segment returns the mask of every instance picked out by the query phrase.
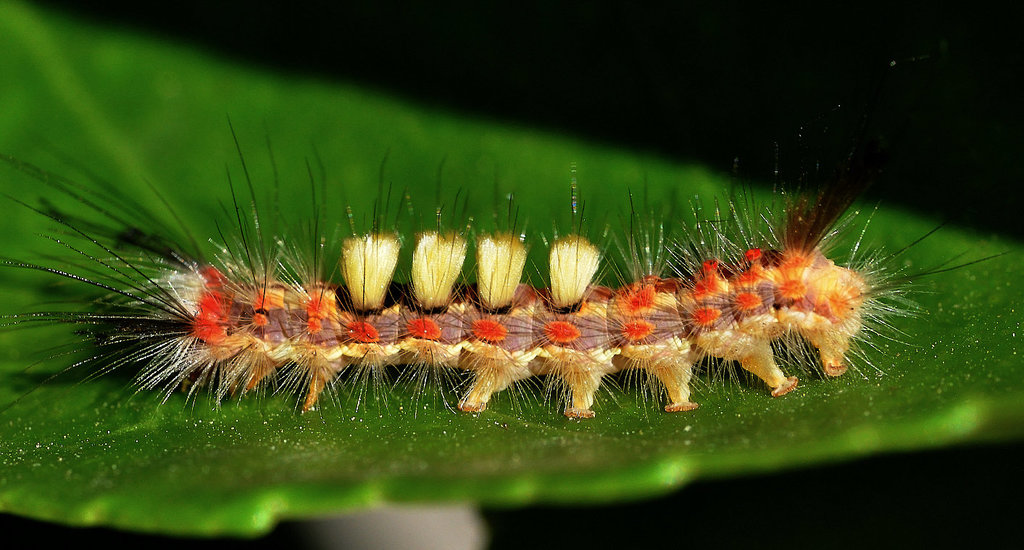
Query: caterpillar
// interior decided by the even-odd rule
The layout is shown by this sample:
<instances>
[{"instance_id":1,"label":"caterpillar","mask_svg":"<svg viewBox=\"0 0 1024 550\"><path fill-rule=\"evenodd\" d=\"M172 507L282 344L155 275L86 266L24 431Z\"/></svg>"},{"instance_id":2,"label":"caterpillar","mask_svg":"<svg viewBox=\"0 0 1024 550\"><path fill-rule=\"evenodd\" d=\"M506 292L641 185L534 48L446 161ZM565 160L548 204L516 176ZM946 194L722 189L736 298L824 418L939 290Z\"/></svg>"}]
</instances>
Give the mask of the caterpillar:
<instances>
[{"instance_id":1,"label":"caterpillar","mask_svg":"<svg viewBox=\"0 0 1024 550\"><path fill-rule=\"evenodd\" d=\"M902 290L877 256L841 265L829 258L829 245L848 224L847 209L878 172L885 155L870 146L851 154L825 185L782 195L782 214L774 221L734 200L710 213L696 207L696 224L670 243L657 238L660 222L646 224L653 230L629 230L620 240L631 273L615 286L603 286L598 279L604 253L579 227L550 239L547 251L549 278L545 286L526 283L528 240L513 224L504 230L476 231L469 225L446 229L440 224L413 237L409 283L394 282L406 238L380 224L340 239L338 258L302 258L283 236L266 235L241 151L253 206L249 213L236 202L227 211L236 235L224 236L213 258L191 250L170 236L125 224L116 206L101 203L79 185L6 155L2 160L122 226L90 229L70 215L18 202L50 218L83 245L53 237L87 263L88 269L60 268L8 259L4 265L43 271L100 289L106 294L94 310L17 314L10 323L74 324L100 350L88 359L106 371L131 365L139 367L136 383L142 390L207 389L217 401L270 388L297 393L299 410L310 411L349 373L379 381L390 366L405 365L457 373L466 381L456 408L475 414L485 410L494 395L539 377L570 419L592 418L598 390L607 378L621 372L642 376L664 396L666 413L696 410L690 382L699 365L735 364L761 381L775 398L795 390L799 378L786 373L775 358L780 348L811 345L820 371L830 378L846 373L859 341L884 324ZM474 268L470 283L461 275L472 253ZM577 194L573 183L570 203L577 216ZM318 235L317 251L333 249Z\"/></svg>"}]
</instances>

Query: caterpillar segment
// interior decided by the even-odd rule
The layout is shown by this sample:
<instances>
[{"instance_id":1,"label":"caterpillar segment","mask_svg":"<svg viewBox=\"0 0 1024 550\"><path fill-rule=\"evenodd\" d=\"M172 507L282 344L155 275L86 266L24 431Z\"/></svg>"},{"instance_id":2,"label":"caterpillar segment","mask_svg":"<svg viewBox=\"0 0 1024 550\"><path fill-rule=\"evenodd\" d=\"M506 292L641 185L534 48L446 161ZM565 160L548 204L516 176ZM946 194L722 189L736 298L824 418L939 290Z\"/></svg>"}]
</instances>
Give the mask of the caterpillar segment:
<instances>
[{"instance_id":1,"label":"caterpillar segment","mask_svg":"<svg viewBox=\"0 0 1024 550\"><path fill-rule=\"evenodd\" d=\"M642 371L666 390L669 402L665 407L666 412L681 412L695 409L699 406L690 400L689 384L694 366L703 356L683 335L683 323L679 315L677 295L682 288L678 279L663 279L654 275L648 275L639 281L625 286L616 293L610 310L611 330L615 336L619 352L614 361L619 370L634 369Z\"/></svg>"},{"instance_id":2,"label":"caterpillar segment","mask_svg":"<svg viewBox=\"0 0 1024 550\"><path fill-rule=\"evenodd\" d=\"M381 369L388 365L413 363L464 370L470 382L457 407L466 412L484 411L494 395L527 378L546 375L547 387L564 403L564 414L571 418L591 418L597 393L606 375L629 369L640 371L666 390L666 412L690 411L698 406L691 399L690 382L695 364L708 357L735 362L764 382L776 398L795 389L799 380L784 373L773 357L771 342L798 333L818 350L825 374L839 377L847 368L846 356L852 339L861 329L864 304L871 290L863 276L826 258L819 249L751 250L736 260L707 259L695 272L664 278L651 273L615 289L594 284L602 258L597 246L577 234L554 240L549 251L550 287L538 289L522 283L527 251L521 236L504 233L479 236L475 242L476 284L458 285L467 254L467 240L455 233L425 232L417 236L408 289L391 281L399 260L400 242L394 234L375 233L344 240L340 267L346 286L321 283L298 286L271 280L261 287L223 276L238 270L208 266L189 273L179 272L164 279L192 310L190 344L197 354L188 363L222 394L251 391L284 368L288 382L303 388L302 410L313 409L322 394L347 368Z\"/></svg>"},{"instance_id":3,"label":"caterpillar segment","mask_svg":"<svg viewBox=\"0 0 1024 550\"><path fill-rule=\"evenodd\" d=\"M403 311L404 336L399 343L403 353L400 359L401 363L443 366L456 366L465 338L463 319L465 311L464 304L455 302L454 289L466 257L467 244L465 239L458 235L428 232L419 234L412 261L412 304Z\"/></svg>"},{"instance_id":4,"label":"caterpillar segment","mask_svg":"<svg viewBox=\"0 0 1024 550\"><path fill-rule=\"evenodd\" d=\"M534 345L535 317L540 300L533 288L521 283L527 257L527 250L522 237L507 233L479 236L476 243L477 283L468 301L476 306L469 309L466 319L468 332L459 366L468 371L471 377L469 389L459 403L459 409L468 412L479 412L485 409L492 395L506 389L513 384L532 376L531 364L541 351Z\"/></svg>"},{"instance_id":5,"label":"caterpillar segment","mask_svg":"<svg viewBox=\"0 0 1024 550\"><path fill-rule=\"evenodd\" d=\"M549 386L563 396L566 403L564 414L571 418L591 418L595 414L592 409L596 393L604 376L615 371L613 359L619 350L611 345L607 324L609 294L605 288L594 288L592 283L600 264L600 250L581 235L570 235L552 242L549 257L550 287L545 297L546 306L540 315L540 364L534 373L548 375Z\"/></svg>"}]
</instances>

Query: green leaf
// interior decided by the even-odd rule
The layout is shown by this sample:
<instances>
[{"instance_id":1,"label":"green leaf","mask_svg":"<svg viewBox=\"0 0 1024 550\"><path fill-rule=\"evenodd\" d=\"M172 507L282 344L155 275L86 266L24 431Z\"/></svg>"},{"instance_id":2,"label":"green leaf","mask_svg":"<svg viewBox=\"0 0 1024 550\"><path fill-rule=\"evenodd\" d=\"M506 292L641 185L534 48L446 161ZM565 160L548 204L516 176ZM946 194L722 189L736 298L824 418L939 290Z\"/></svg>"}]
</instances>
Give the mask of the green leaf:
<instances>
[{"instance_id":1,"label":"green leaf","mask_svg":"<svg viewBox=\"0 0 1024 550\"><path fill-rule=\"evenodd\" d=\"M0 332L0 404L14 403L0 414L0 510L73 524L95 524L179 534L253 534L267 530L282 518L307 517L390 502L464 500L484 503L601 502L665 493L693 480L842 460L873 453L1012 438L1024 435L1024 383L1019 373L1021 244L960 228L945 228L901 256L911 271L935 266L966 250L970 259L1007 251L1006 255L917 282L920 316L892 321L903 334L895 341L878 340L867 365L833 382L803 373L799 390L778 400L750 380L702 381L696 397L702 408L690 413L668 415L629 388L601 394L595 421L572 422L538 398L518 406L505 397L479 416L453 413L430 394L418 402L404 389L357 409L353 399L306 414L295 413L293 396L279 395L214 405L210 399L132 393L128 372L86 380L60 372L72 359L38 360L61 352L70 335L63 329ZM120 193L160 210L149 185L169 197L200 240L216 235L213 220L229 199L224 168L240 174L226 118L232 119L261 192L270 192L273 171L262 138L269 135L281 180L282 211L300 217L308 200L307 158L315 173L322 158L330 195L364 213L377 193L380 165L386 156L385 180L399 189L408 187L429 219L438 171L447 188L470 192L469 214L485 220L495 213L492 187L516 191L530 233L550 233L552 218L565 224L569 165L574 161L596 227L617 223L628 188L649 188L656 199L724 195L730 177L656 157L413 104L363 87L270 73L229 63L189 49L62 19L16 3L5 3L0 21L0 150L86 182L90 173L112 181ZM0 221L5 256L28 260L53 251L53 223L12 203ZM78 285L47 286L37 272L3 271L6 313L39 309L44 302L82 299ZM936 225L937 221L882 204L868 228L867 241L895 251ZM48 192L30 178L7 169L1 179L4 192L33 204ZM345 212L334 209L330 221L344 224Z\"/></svg>"}]
</instances>

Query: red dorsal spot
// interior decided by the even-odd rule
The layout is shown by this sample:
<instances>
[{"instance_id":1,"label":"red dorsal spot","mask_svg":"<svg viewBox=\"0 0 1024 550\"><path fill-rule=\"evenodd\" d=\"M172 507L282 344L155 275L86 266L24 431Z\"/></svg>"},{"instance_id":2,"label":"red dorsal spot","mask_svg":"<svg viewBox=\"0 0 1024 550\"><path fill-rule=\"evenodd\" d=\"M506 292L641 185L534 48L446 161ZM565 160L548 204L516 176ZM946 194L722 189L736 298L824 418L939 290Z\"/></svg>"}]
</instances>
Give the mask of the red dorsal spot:
<instances>
[{"instance_id":1,"label":"red dorsal spot","mask_svg":"<svg viewBox=\"0 0 1024 550\"><path fill-rule=\"evenodd\" d=\"M721 279L718 273L719 264L719 260L708 260L703 263L703 277L695 282L694 291L694 296L698 298L721 291Z\"/></svg>"},{"instance_id":2,"label":"red dorsal spot","mask_svg":"<svg viewBox=\"0 0 1024 550\"><path fill-rule=\"evenodd\" d=\"M693 313L693 318L695 323L704 327L709 327L721 316L721 312L719 309L707 307L697 309Z\"/></svg>"},{"instance_id":3,"label":"red dorsal spot","mask_svg":"<svg viewBox=\"0 0 1024 550\"><path fill-rule=\"evenodd\" d=\"M472 331L474 336L481 340L494 343L503 341L507 335L507 328L499 322L492 319L479 319L472 322Z\"/></svg>"},{"instance_id":4,"label":"red dorsal spot","mask_svg":"<svg viewBox=\"0 0 1024 550\"><path fill-rule=\"evenodd\" d=\"M209 344L219 344L226 336L226 331L224 327L215 322L208 321L197 319L193 325L193 333L195 337Z\"/></svg>"},{"instance_id":5,"label":"red dorsal spot","mask_svg":"<svg viewBox=\"0 0 1024 550\"><path fill-rule=\"evenodd\" d=\"M218 292L207 292L202 295L198 303L199 308L193 320L193 334L199 339L212 344L217 344L226 337L226 330L223 324L223 317L224 309L223 296Z\"/></svg>"},{"instance_id":6,"label":"red dorsal spot","mask_svg":"<svg viewBox=\"0 0 1024 550\"><path fill-rule=\"evenodd\" d=\"M307 326L308 332L312 333L316 333L322 330L322 322L320 318L314 317L309 317L307 320Z\"/></svg>"},{"instance_id":7,"label":"red dorsal spot","mask_svg":"<svg viewBox=\"0 0 1024 550\"><path fill-rule=\"evenodd\" d=\"M202 295L199 304L199 316L214 316L219 318L223 311L223 296L218 292L207 292Z\"/></svg>"},{"instance_id":8,"label":"red dorsal spot","mask_svg":"<svg viewBox=\"0 0 1024 550\"><path fill-rule=\"evenodd\" d=\"M765 278L765 273L764 268L757 264L751 265L749 269L737 276L733 282L738 285L755 285L760 282Z\"/></svg>"},{"instance_id":9,"label":"red dorsal spot","mask_svg":"<svg viewBox=\"0 0 1024 550\"><path fill-rule=\"evenodd\" d=\"M633 320L623 324L622 329L622 334L627 340L636 341L643 339L652 334L655 328L654 324L645 320Z\"/></svg>"},{"instance_id":10,"label":"red dorsal spot","mask_svg":"<svg viewBox=\"0 0 1024 550\"><path fill-rule=\"evenodd\" d=\"M361 343L374 343L379 341L379 334L376 328L370 323L363 321L352 321L346 325L347 334L349 339Z\"/></svg>"},{"instance_id":11,"label":"red dorsal spot","mask_svg":"<svg viewBox=\"0 0 1024 550\"><path fill-rule=\"evenodd\" d=\"M751 248L746 251L745 257L748 262L753 262L761 258L762 252L760 248Z\"/></svg>"},{"instance_id":12,"label":"red dorsal spot","mask_svg":"<svg viewBox=\"0 0 1024 550\"><path fill-rule=\"evenodd\" d=\"M693 293L695 298L699 298L704 296L708 294L714 290L710 289L704 280L700 280L695 283Z\"/></svg>"},{"instance_id":13,"label":"red dorsal spot","mask_svg":"<svg viewBox=\"0 0 1024 550\"><path fill-rule=\"evenodd\" d=\"M756 294L748 292L744 292L736 295L735 298L735 302L736 306L739 310L744 312L754 310L762 305L762 299Z\"/></svg>"},{"instance_id":14,"label":"red dorsal spot","mask_svg":"<svg viewBox=\"0 0 1024 550\"><path fill-rule=\"evenodd\" d=\"M629 312L636 312L650 309L654 305L656 290L654 284L644 284L637 287L632 287L625 291L622 296L625 307Z\"/></svg>"},{"instance_id":15,"label":"red dorsal spot","mask_svg":"<svg viewBox=\"0 0 1024 550\"><path fill-rule=\"evenodd\" d=\"M306 306L306 312L309 319L322 319L328 317L329 308L328 303L319 296L311 296Z\"/></svg>"},{"instance_id":16,"label":"red dorsal spot","mask_svg":"<svg viewBox=\"0 0 1024 550\"><path fill-rule=\"evenodd\" d=\"M266 314L262 313L254 313L252 317L252 321L254 325L260 327L264 327L268 325L269 321Z\"/></svg>"},{"instance_id":17,"label":"red dorsal spot","mask_svg":"<svg viewBox=\"0 0 1024 550\"><path fill-rule=\"evenodd\" d=\"M718 277L718 276L712 273L695 283L693 292L694 298L700 298L717 293L721 290L721 282Z\"/></svg>"},{"instance_id":18,"label":"red dorsal spot","mask_svg":"<svg viewBox=\"0 0 1024 550\"><path fill-rule=\"evenodd\" d=\"M579 338L581 334L578 328L570 322L564 321L552 321L545 325L544 330L546 337L552 342L560 344L568 344Z\"/></svg>"},{"instance_id":19,"label":"red dorsal spot","mask_svg":"<svg viewBox=\"0 0 1024 550\"><path fill-rule=\"evenodd\" d=\"M221 287L226 281L225 276L213 266L206 266L200 269L200 274L203 278L207 287L212 288Z\"/></svg>"},{"instance_id":20,"label":"red dorsal spot","mask_svg":"<svg viewBox=\"0 0 1024 550\"><path fill-rule=\"evenodd\" d=\"M805 286L802 281L790 279L782 282L779 286L779 293L785 298L795 300L803 298L806 292Z\"/></svg>"},{"instance_id":21,"label":"red dorsal spot","mask_svg":"<svg viewBox=\"0 0 1024 550\"><path fill-rule=\"evenodd\" d=\"M267 294L266 290L256 293L253 303L253 308L256 310L263 310L267 309L266 304L267 298Z\"/></svg>"},{"instance_id":22,"label":"red dorsal spot","mask_svg":"<svg viewBox=\"0 0 1024 550\"><path fill-rule=\"evenodd\" d=\"M431 319L422 317L411 320L407 324L407 330L412 337L429 340L438 340L441 336L441 330L437 323Z\"/></svg>"}]
</instances>

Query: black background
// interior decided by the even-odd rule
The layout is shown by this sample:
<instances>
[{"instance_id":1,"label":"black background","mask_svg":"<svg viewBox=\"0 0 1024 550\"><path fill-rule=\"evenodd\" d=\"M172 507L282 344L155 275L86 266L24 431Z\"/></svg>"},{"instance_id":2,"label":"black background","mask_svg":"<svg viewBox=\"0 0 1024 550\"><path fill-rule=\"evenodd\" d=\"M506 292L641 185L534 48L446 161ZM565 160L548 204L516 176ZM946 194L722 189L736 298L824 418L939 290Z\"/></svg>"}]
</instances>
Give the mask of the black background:
<instances>
[{"instance_id":1,"label":"black background","mask_svg":"<svg viewBox=\"0 0 1024 550\"><path fill-rule=\"evenodd\" d=\"M134 2L48 2L103 23L124 24L211 49L222 55L279 70L358 82L420 102L546 128L730 170L739 156L741 176L764 181L772 174L777 141L784 177L796 177L796 164L818 161L826 164L843 153L866 113L872 113L868 137L881 139L891 158L883 178L869 193L957 223L1021 235L1017 200L1024 175L1020 152L1024 139L1024 104L1021 91L1024 51L1018 40L1024 9L970 2L788 2L782 7L764 3L688 2L619 5L555 2L434 2L410 5L375 2L297 2L286 8L272 3L184 1L157 5ZM802 144L795 139L801 126L809 136Z\"/></svg>"}]
</instances>

